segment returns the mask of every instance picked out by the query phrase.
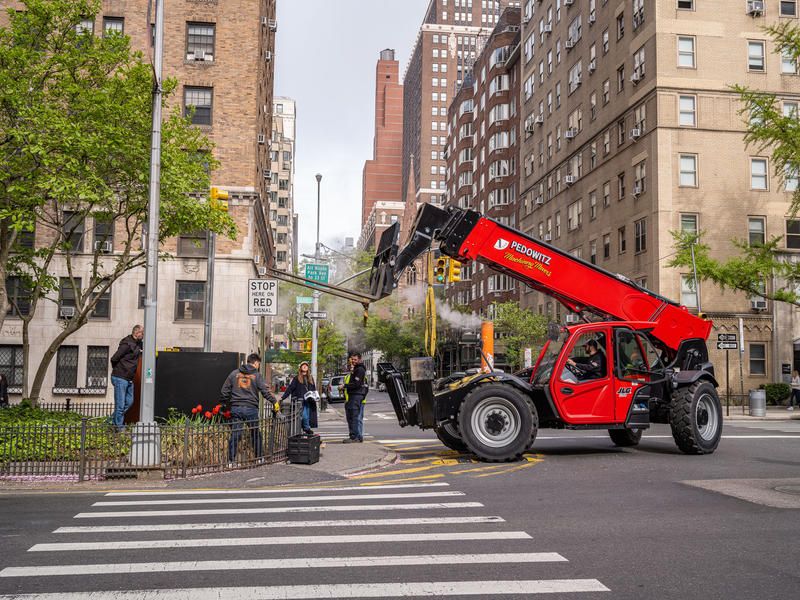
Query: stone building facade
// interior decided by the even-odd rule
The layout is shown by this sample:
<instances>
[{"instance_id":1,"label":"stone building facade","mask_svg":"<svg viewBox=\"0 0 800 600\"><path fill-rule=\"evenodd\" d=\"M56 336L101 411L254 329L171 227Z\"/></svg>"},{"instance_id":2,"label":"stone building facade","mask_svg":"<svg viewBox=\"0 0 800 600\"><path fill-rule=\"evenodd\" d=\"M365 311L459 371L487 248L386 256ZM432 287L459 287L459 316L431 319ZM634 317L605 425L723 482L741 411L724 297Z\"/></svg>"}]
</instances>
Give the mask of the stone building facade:
<instances>
[{"instance_id":1,"label":"stone building facade","mask_svg":"<svg viewBox=\"0 0 800 600\"><path fill-rule=\"evenodd\" d=\"M699 308L716 322L710 341L712 359L725 386L724 353L715 349L716 334L737 331L740 317L744 322L744 390L782 378L782 365L792 366L795 343L799 336L796 310L703 284L696 290L691 270L678 271L666 265L674 251L672 231L702 231L716 258L731 255L733 238L758 241L782 234L786 253L793 261L800 246L800 223L786 214L796 178L782 178L780 165L772 165L769 156L743 143L746 126L737 94L729 86L736 83L777 94L787 114L793 114L800 99L800 80L796 63L779 55L763 26L797 20L796 2L732 3L725 8L695 0L636 0L629 2L590 0L583 2L525 0L522 12L520 115L522 119L520 205L522 229L604 269L624 275L696 312ZM547 297L528 290L521 299L531 309L563 319L562 310ZM739 393L738 353L731 355L731 389Z\"/></svg>"},{"instance_id":2,"label":"stone building facade","mask_svg":"<svg viewBox=\"0 0 800 600\"><path fill-rule=\"evenodd\" d=\"M262 349L266 341L257 322L247 315L246 293L247 279L259 276L258 267L273 263L274 249L273 235L267 217L270 163L269 146L271 128L276 19L276 0L235 0L223 3L190 1L170 4L165 17L164 77L175 77L180 84L170 102L184 109L194 106L193 122L213 141L220 168L212 173L212 185L230 192L229 213L239 229L236 240L218 238L216 244L212 351L247 352ZM113 398L109 377L109 357L134 324L142 322L145 273L143 268L128 273L115 283L89 323L65 341L50 365L41 394L45 399ZM205 231L165 242L162 249L173 257L159 263L157 348L203 349L203 308L206 300L207 242ZM123 32L131 38L131 46L147 55L152 52L152 27L146 28L149 0L104 0L100 13L80 25L98 36L111 29ZM68 298L60 297L57 303L43 302L30 325L30 362L34 370L61 321ZM8 375L17 398L22 388L21 321L11 312L0 332L0 371ZM89 276L99 225L88 218L74 244L73 263L77 277ZM66 277L64 260L57 257L50 272L57 277ZM45 243L46 228L38 227L34 244ZM111 242L108 253L120 252L119 240ZM7 282L15 294L15 282ZM3 8L17 3L4 1Z\"/></svg>"}]
</instances>

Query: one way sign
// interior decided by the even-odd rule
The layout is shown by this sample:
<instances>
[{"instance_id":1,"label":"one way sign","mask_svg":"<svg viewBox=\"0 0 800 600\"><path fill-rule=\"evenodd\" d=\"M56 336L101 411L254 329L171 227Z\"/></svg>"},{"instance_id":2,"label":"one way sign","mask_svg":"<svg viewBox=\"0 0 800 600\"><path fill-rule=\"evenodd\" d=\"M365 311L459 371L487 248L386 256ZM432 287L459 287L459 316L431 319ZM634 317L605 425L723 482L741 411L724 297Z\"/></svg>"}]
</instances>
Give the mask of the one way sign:
<instances>
[{"instance_id":1,"label":"one way sign","mask_svg":"<svg viewBox=\"0 0 800 600\"><path fill-rule=\"evenodd\" d=\"M323 311L304 311L304 319L317 320L323 320L327 319L327 312Z\"/></svg>"}]
</instances>

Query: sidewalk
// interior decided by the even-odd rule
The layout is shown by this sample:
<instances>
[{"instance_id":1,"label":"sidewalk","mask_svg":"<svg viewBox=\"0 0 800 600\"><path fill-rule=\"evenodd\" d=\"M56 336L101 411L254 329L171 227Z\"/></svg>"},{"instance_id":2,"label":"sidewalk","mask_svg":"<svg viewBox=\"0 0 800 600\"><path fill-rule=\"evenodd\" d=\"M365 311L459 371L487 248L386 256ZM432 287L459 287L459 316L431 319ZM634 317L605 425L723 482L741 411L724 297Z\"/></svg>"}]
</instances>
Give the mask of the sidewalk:
<instances>
[{"instance_id":1,"label":"sidewalk","mask_svg":"<svg viewBox=\"0 0 800 600\"><path fill-rule=\"evenodd\" d=\"M800 422L800 408L793 411L789 411L786 406L768 406L766 410L766 416L762 417L754 417L749 415L749 407L744 407L745 414L742 414L742 406L730 406L730 416L724 417L725 420L734 421L796 421ZM723 404L722 409L725 416L726 409L723 398Z\"/></svg>"},{"instance_id":2,"label":"sidewalk","mask_svg":"<svg viewBox=\"0 0 800 600\"><path fill-rule=\"evenodd\" d=\"M87 481L83 483L53 479L38 481L0 481L0 494L32 492L57 492L86 493L128 489L234 488L316 484L346 480L349 476L379 469L395 462L397 456L393 451L375 442L367 442L360 444L345 444L328 442L323 445L319 463L312 465L291 464L287 462L182 479L167 480L159 479L125 479L106 481ZM319 413L319 425L323 426L327 422L341 422L343 418L341 410L329 407L327 411Z\"/></svg>"}]
</instances>

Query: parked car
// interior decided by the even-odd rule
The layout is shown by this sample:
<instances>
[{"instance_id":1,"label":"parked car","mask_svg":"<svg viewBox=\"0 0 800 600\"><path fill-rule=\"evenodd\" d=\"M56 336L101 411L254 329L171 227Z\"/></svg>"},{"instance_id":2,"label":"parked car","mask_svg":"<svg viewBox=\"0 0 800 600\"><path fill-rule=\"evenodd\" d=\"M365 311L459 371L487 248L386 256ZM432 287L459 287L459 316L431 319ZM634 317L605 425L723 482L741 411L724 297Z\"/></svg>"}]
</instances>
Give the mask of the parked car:
<instances>
[{"instance_id":1,"label":"parked car","mask_svg":"<svg viewBox=\"0 0 800 600\"><path fill-rule=\"evenodd\" d=\"M342 387L344 384L344 375L336 375L331 378L327 388L327 396L329 402L339 401L340 402L344 402L344 393Z\"/></svg>"},{"instance_id":2,"label":"parked car","mask_svg":"<svg viewBox=\"0 0 800 600\"><path fill-rule=\"evenodd\" d=\"M326 376L322 378L321 382L320 391L321 395L327 397L328 395L328 387L330 383L330 378Z\"/></svg>"}]
</instances>

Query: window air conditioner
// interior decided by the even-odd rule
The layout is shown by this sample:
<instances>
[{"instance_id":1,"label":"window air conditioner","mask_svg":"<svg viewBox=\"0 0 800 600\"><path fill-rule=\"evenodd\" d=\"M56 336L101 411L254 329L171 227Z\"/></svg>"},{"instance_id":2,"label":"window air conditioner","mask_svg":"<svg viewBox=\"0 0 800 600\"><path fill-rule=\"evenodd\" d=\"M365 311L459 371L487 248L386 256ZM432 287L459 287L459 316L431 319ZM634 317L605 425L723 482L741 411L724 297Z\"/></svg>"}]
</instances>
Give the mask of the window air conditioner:
<instances>
[{"instance_id":1,"label":"window air conditioner","mask_svg":"<svg viewBox=\"0 0 800 600\"><path fill-rule=\"evenodd\" d=\"M588 67L589 73L593 73L596 69L596 59L593 59L589 62Z\"/></svg>"},{"instance_id":2,"label":"window air conditioner","mask_svg":"<svg viewBox=\"0 0 800 600\"><path fill-rule=\"evenodd\" d=\"M552 240L552 236L550 233L546 233L543 237L543 241L548 242L549 242Z\"/></svg>"},{"instance_id":3,"label":"window air conditioner","mask_svg":"<svg viewBox=\"0 0 800 600\"><path fill-rule=\"evenodd\" d=\"M747 9L746 11L747 15L754 17L763 15L764 11L764 4L763 0L747 0Z\"/></svg>"},{"instance_id":4,"label":"window air conditioner","mask_svg":"<svg viewBox=\"0 0 800 600\"><path fill-rule=\"evenodd\" d=\"M264 178L267 179L271 179L272 177L272 172L270 171L265 171L264 174Z\"/></svg>"},{"instance_id":5,"label":"window air conditioner","mask_svg":"<svg viewBox=\"0 0 800 600\"><path fill-rule=\"evenodd\" d=\"M256 254L253 259L253 260L255 264L259 264L261 262L261 258L260 254Z\"/></svg>"},{"instance_id":6,"label":"window air conditioner","mask_svg":"<svg viewBox=\"0 0 800 600\"><path fill-rule=\"evenodd\" d=\"M755 310L762 311L767 309L767 302L765 298L761 297L754 297L750 299L751 309Z\"/></svg>"},{"instance_id":7,"label":"window air conditioner","mask_svg":"<svg viewBox=\"0 0 800 600\"><path fill-rule=\"evenodd\" d=\"M636 85L639 83L642 77L641 77L640 73L635 71L632 75L630 79L633 84Z\"/></svg>"},{"instance_id":8,"label":"window air conditioner","mask_svg":"<svg viewBox=\"0 0 800 600\"><path fill-rule=\"evenodd\" d=\"M273 32L277 31L278 24L276 19L269 19L268 22L268 26L269 30Z\"/></svg>"},{"instance_id":9,"label":"window air conditioner","mask_svg":"<svg viewBox=\"0 0 800 600\"><path fill-rule=\"evenodd\" d=\"M637 127L631 129L630 134L629 136L631 140L636 140L640 138L642 134L642 129Z\"/></svg>"},{"instance_id":10,"label":"window air conditioner","mask_svg":"<svg viewBox=\"0 0 800 600\"><path fill-rule=\"evenodd\" d=\"M544 24L543 27L542 32L545 33L552 33L552 25L548 23L549 24Z\"/></svg>"},{"instance_id":11,"label":"window air conditioner","mask_svg":"<svg viewBox=\"0 0 800 600\"><path fill-rule=\"evenodd\" d=\"M642 189L642 184L637 182L635 182L633 188L633 194L635 197L640 196L643 190Z\"/></svg>"},{"instance_id":12,"label":"window air conditioner","mask_svg":"<svg viewBox=\"0 0 800 600\"><path fill-rule=\"evenodd\" d=\"M534 119L527 119L525 123L525 131L528 133L533 133L534 131L534 126L535 122Z\"/></svg>"},{"instance_id":13,"label":"window air conditioner","mask_svg":"<svg viewBox=\"0 0 800 600\"><path fill-rule=\"evenodd\" d=\"M213 62L214 60L214 55L210 53L205 53L204 56L204 60L207 62Z\"/></svg>"},{"instance_id":14,"label":"window air conditioner","mask_svg":"<svg viewBox=\"0 0 800 600\"><path fill-rule=\"evenodd\" d=\"M596 21L596 14L595 12L591 12L589 15L588 19L588 23L591 25L593 25Z\"/></svg>"},{"instance_id":15,"label":"window air conditioner","mask_svg":"<svg viewBox=\"0 0 800 600\"><path fill-rule=\"evenodd\" d=\"M570 38L568 38L565 42L565 47L567 50L571 50L575 46L575 42Z\"/></svg>"},{"instance_id":16,"label":"window air conditioner","mask_svg":"<svg viewBox=\"0 0 800 600\"><path fill-rule=\"evenodd\" d=\"M258 134L258 144L265 144L266 142L266 138L265 134Z\"/></svg>"},{"instance_id":17,"label":"window air conditioner","mask_svg":"<svg viewBox=\"0 0 800 600\"><path fill-rule=\"evenodd\" d=\"M93 376L95 377L87 377L87 387L92 389L103 388L107 387L107 381L105 377Z\"/></svg>"},{"instance_id":18,"label":"window air conditioner","mask_svg":"<svg viewBox=\"0 0 800 600\"><path fill-rule=\"evenodd\" d=\"M571 185L575 183L577 179L576 176L572 175L566 175L564 178L564 183L567 185Z\"/></svg>"},{"instance_id":19,"label":"window air conditioner","mask_svg":"<svg viewBox=\"0 0 800 600\"><path fill-rule=\"evenodd\" d=\"M569 6L573 5L574 1L575 0L564 0L564 4L565 6Z\"/></svg>"},{"instance_id":20,"label":"window air conditioner","mask_svg":"<svg viewBox=\"0 0 800 600\"><path fill-rule=\"evenodd\" d=\"M568 139L574 139L577 135L579 130L575 127L571 127L565 130L565 138Z\"/></svg>"},{"instance_id":21,"label":"window air conditioner","mask_svg":"<svg viewBox=\"0 0 800 600\"><path fill-rule=\"evenodd\" d=\"M113 250L113 245L111 241L95 241L94 245L95 251L99 250L102 253L111 253Z\"/></svg>"},{"instance_id":22,"label":"window air conditioner","mask_svg":"<svg viewBox=\"0 0 800 600\"><path fill-rule=\"evenodd\" d=\"M265 50L264 59L266 61L271 61L272 59L272 52L268 50L266 52Z\"/></svg>"},{"instance_id":23,"label":"window air conditioner","mask_svg":"<svg viewBox=\"0 0 800 600\"><path fill-rule=\"evenodd\" d=\"M544 122L544 115L542 114L540 114L536 116L534 121L538 124L543 124Z\"/></svg>"},{"instance_id":24,"label":"window air conditioner","mask_svg":"<svg viewBox=\"0 0 800 600\"><path fill-rule=\"evenodd\" d=\"M541 195L536 197L535 202L536 205L543 205L544 203L543 197Z\"/></svg>"},{"instance_id":25,"label":"window air conditioner","mask_svg":"<svg viewBox=\"0 0 800 600\"><path fill-rule=\"evenodd\" d=\"M267 274L267 270L266 267L262 266L261 266L257 268L258 275L260 276L264 276Z\"/></svg>"},{"instance_id":26,"label":"window air conditioner","mask_svg":"<svg viewBox=\"0 0 800 600\"><path fill-rule=\"evenodd\" d=\"M75 308L68 306L60 306L59 311L59 316L66 319L73 318L75 314Z\"/></svg>"},{"instance_id":27,"label":"window air conditioner","mask_svg":"<svg viewBox=\"0 0 800 600\"><path fill-rule=\"evenodd\" d=\"M194 52L194 60L197 61L205 61L206 59L206 52L204 51Z\"/></svg>"}]
</instances>

